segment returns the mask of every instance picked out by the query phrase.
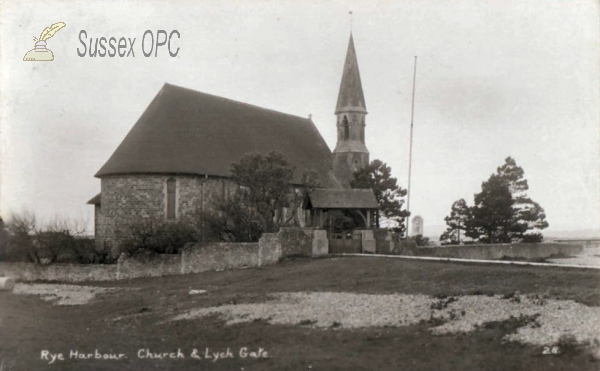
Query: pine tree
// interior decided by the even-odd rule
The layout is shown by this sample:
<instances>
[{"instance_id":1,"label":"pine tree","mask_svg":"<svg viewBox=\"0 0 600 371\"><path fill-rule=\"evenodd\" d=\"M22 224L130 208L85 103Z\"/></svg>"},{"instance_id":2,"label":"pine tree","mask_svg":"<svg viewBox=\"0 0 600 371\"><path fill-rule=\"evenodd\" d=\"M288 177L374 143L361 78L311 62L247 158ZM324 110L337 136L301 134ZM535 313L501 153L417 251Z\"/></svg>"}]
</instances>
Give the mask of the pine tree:
<instances>
[{"instance_id":1,"label":"pine tree","mask_svg":"<svg viewBox=\"0 0 600 371\"><path fill-rule=\"evenodd\" d=\"M469 221L469 225L466 235L485 243L503 243L510 242L510 234L513 230L514 223L513 208L514 201L507 182L500 175L494 174L486 181L482 183L482 191L475 195L475 204L471 210L472 217Z\"/></svg>"},{"instance_id":2,"label":"pine tree","mask_svg":"<svg viewBox=\"0 0 600 371\"><path fill-rule=\"evenodd\" d=\"M539 204L528 197L526 192L529 190L528 182L524 177L524 170L518 166L513 158L509 156L505 160L505 164L497 168L497 173L508 185L509 190L514 200L513 209L513 225L512 229L509 233L511 240L520 241L524 239L530 242L540 242L543 237L539 231L548 227L549 225L546 219L545 211ZM534 233L525 233L531 231Z\"/></svg>"},{"instance_id":3,"label":"pine tree","mask_svg":"<svg viewBox=\"0 0 600 371\"><path fill-rule=\"evenodd\" d=\"M461 198L460 200L456 201L452 204L450 215L444 218L448 227L446 231L440 236L440 241L444 241L449 240L451 244L460 244L461 238L461 231L466 231L471 217L471 210L468 206L466 201Z\"/></svg>"},{"instance_id":4,"label":"pine tree","mask_svg":"<svg viewBox=\"0 0 600 371\"><path fill-rule=\"evenodd\" d=\"M548 227L544 210L539 204L526 195L529 188L527 181L524 177L524 170L518 166L513 158L507 157L504 164L497 168L497 172L491 175L489 179L482 183L482 191L475 195L475 205L469 209L469 216L466 226L466 236L477 239L481 242L493 243L504 242L542 242L543 236L539 231ZM447 234L442 237L450 238Z\"/></svg>"},{"instance_id":5,"label":"pine tree","mask_svg":"<svg viewBox=\"0 0 600 371\"><path fill-rule=\"evenodd\" d=\"M397 185L397 179L391 176L391 168L381 161L376 159L371 162L368 166L354 173L354 178L351 182L351 188L370 188L372 189L379 204L379 209L375 214L375 225L379 228L381 222L385 219L396 225L393 229L402 236L405 231L405 226L404 221L411 214L402 208L405 200L401 199L406 196L407 190L402 188Z\"/></svg>"}]
</instances>

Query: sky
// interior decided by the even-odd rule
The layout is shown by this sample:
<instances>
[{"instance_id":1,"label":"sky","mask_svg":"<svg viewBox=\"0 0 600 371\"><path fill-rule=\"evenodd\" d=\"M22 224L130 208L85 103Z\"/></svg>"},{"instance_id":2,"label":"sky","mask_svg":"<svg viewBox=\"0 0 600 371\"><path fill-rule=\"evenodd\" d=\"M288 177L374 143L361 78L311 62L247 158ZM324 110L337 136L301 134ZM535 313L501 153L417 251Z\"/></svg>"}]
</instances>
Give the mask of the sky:
<instances>
[{"instance_id":1,"label":"sky","mask_svg":"<svg viewBox=\"0 0 600 371\"><path fill-rule=\"evenodd\" d=\"M600 229L600 2L591 0L452 0L354 1L94 1L41 1L26 3L10 0L0 3L0 213L3 218L28 210L42 223L55 217L86 220L93 232L93 207L85 203L100 191L100 179L94 178L165 82L303 117L310 115L331 149L336 146L335 107L349 35L352 29L367 107L366 143L372 158L387 162L401 187L407 187L414 57L418 55L417 63L410 212L424 217L424 235L440 234L453 202L463 197L470 205L481 184L511 155L524 170L530 187L528 195L545 209L550 226L545 234L568 230ZM100 37L134 38L134 57L82 57L81 29L86 31L85 43ZM46 42L54 54L53 62L26 62L22 60L44 28L60 21L67 25ZM141 45L146 29L156 38L158 30L180 32L171 39L176 56L171 58L165 45L146 58Z\"/></svg>"}]
</instances>

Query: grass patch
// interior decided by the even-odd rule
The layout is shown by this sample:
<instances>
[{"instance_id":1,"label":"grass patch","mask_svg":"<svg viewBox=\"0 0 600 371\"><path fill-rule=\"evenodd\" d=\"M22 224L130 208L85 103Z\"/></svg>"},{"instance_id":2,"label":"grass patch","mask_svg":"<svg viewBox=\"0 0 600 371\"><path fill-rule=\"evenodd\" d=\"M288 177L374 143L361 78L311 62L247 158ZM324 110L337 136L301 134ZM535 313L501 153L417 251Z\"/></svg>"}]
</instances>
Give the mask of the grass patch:
<instances>
[{"instance_id":1,"label":"grass patch","mask_svg":"<svg viewBox=\"0 0 600 371\"><path fill-rule=\"evenodd\" d=\"M435 302L430 305L430 309L437 310L441 310L447 308L449 304L453 302L458 301L458 298L454 297L450 297L446 299L441 299L436 302Z\"/></svg>"},{"instance_id":2,"label":"grass patch","mask_svg":"<svg viewBox=\"0 0 600 371\"><path fill-rule=\"evenodd\" d=\"M300 320L299 325L304 326L309 326L317 322L315 321L306 319L301 321Z\"/></svg>"},{"instance_id":3,"label":"grass patch","mask_svg":"<svg viewBox=\"0 0 600 371\"><path fill-rule=\"evenodd\" d=\"M52 368L40 361L40 349L52 348L63 352L68 349L117 351L127 354L128 359L116 365L91 360L84 364L75 360L66 360L58 366L62 370L105 369L155 370L162 369L195 370L208 367L212 370L250 370L307 369L308 363L316 370L491 370L598 370L598 364L577 345L565 339L565 353L557 356L543 356L541 347L501 341L503 336L523 326L536 326L535 318L513 318L507 321L489 323L467 334L433 335L429 328L445 324L445 320L430 317L419 324L394 327L339 330L341 323L333 323L331 328L312 329L308 320L288 325L273 325L264 320L226 325L222 316L214 315L189 321L167 322L172 315L201 307L211 307L233 303L261 303L271 300L270 293L323 291L386 295L396 293L434 296L442 309L451 299L464 295L499 295L538 298L542 304L546 294L554 299L571 300L591 306L600 306L600 271L569 268L497 265L485 265L394 259L336 258L328 259L300 259L258 269L233 270L157 278L140 278L130 280L87 284L99 287L131 288L96 297L93 304L80 306L55 306L36 297L0 292L0 312L2 316L2 335L0 339L0 360L24 370L48 370ZM230 346L234 352L241 347L261 347L268 351L271 359L258 361L236 358L208 364L187 358L183 360L139 360L135 354L143 347L159 352L181 349L188 355L192 348L221 351ZM191 287L198 287L199 282L211 291L209 296L187 295ZM468 312L450 311L450 316L470 316ZM144 315L134 315L143 309Z\"/></svg>"},{"instance_id":4,"label":"grass patch","mask_svg":"<svg viewBox=\"0 0 600 371\"><path fill-rule=\"evenodd\" d=\"M501 321L496 321L486 322L481 325L480 328L490 330L494 332L497 332L500 337L504 337L505 335L512 334L517 332L518 328L523 327L529 325L533 323L537 323L536 320L540 314L530 315L531 316L523 315L518 317L510 316L509 320Z\"/></svg>"},{"instance_id":5,"label":"grass patch","mask_svg":"<svg viewBox=\"0 0 600 371\"><path fill-rule=\"evenodd\" d=\"M435 327L440 326L448 322L448 320L443 318L438 317L434 317L432 314L429 319L422 319L419 323L419 325L429 327Z\"/></svg>"},{"instance_id":6,"label":"grass patch","mask_svg":"<svg viewBox=\"0 0 600 371\"><path fill-rule=\"evenodd\" d=\"M507 261L527 262L542 263L551 263L550 260L553 259L563 259L574 258L574 256L568 255L561 252L553 254L552 254L547 257L543 258L531 258L531 259L519 257L510 257L504 256L498 260Z\"/></svg>"},{"instance_id":7,"label":"grass patch","mask_svg":"<svg viewBox=\"0 0 600 371\"><path fill-rule=\"evenodd\" d=\"M468 295L480 295L485 296L492 297L495 295L494 291L488 290L475 289L468 292Z\"/></svg>"}]
</instances>

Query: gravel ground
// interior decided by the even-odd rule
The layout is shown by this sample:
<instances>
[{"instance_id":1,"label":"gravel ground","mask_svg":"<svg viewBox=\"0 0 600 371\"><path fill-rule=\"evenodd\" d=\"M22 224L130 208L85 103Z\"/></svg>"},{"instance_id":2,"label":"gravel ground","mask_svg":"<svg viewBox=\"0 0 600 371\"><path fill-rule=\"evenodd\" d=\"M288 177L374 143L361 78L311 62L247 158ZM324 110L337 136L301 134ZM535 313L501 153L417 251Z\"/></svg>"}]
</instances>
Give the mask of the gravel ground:
<instances>
[{"instance_id":1,"label":"gravel ground","mask_svg":"<svg viewBox=\"0 0 600 371\"><path fill-rule=\"evenodd\" d=\"M115 289L97 287L72 285L58 284L22 284L20 283L15 285L13 292L14 294L29 295L40 295L41 299L48 301L54 301L56 305L82 305L86 304L98 294L104 293Z\"/></svg>"},{"instance_id":2,"label":"gravel ground","mask_svg":"<svg viewBox=\"0 0 600 371\"><path fill-rule=\"evenodd\" d=\"M470 332L487 322L506 321L512 317L533 316L531 322L519 328L517 333L508 335L505 339L543 346L555 345L562 335L573 335L579 343L593 345L596 349L600 343L600 308L587 306L568 300L554 300L533 296L517 295L506 299L499 296L472 295L440 299L424 295L375 295L344 293L301 292L272 294L273 300L264 303L252 304L225 305L216 307L194 309L175 317L174 320L187 320L214 314L220 314L228 324L265 320L273 324L298 324L315 327L353 328L414 325L422 321L437 321L441 324L430 329L435 334Z\"/></svg>"}]
</instances>

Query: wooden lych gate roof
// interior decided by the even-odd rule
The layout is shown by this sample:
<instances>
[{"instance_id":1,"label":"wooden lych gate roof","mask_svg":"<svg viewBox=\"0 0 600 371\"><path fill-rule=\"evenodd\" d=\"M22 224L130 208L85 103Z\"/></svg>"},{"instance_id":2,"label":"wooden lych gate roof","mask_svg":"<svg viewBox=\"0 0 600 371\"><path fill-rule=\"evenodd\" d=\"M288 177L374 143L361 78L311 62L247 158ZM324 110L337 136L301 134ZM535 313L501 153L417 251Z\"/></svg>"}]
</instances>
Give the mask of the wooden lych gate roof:
<instances>
[{"instance_id":1,"label":"wooden lych gate roof","mask_svg":"<svg viewBox=\"0 0 600 371\"><path fill-rule=\"evenodd\" d=\"M372 190L370 189L316 189L310 193L305 201L304 208L309 209L378 209L379 205L377 200Z\"/></svg>"}]
</instances>

